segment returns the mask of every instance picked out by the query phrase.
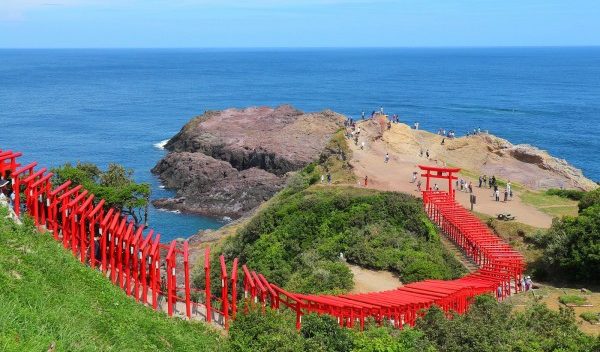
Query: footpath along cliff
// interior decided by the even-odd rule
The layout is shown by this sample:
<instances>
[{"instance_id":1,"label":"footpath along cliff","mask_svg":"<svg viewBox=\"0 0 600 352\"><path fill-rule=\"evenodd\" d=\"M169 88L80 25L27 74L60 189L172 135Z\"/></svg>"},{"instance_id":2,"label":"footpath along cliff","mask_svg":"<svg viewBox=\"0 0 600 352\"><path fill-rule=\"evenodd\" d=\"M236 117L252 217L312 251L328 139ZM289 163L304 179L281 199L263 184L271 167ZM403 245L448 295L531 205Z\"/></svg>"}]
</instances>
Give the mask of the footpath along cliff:
<instances>
[{"instance_id":1,"label":"footpath along cliff","mask_svg":"<svg viewBox=\"0 0 600 352\"><path fill-rule=\"evenodd\" d=\"M305 113L287 104L276 108L258 107L207 112L191 120L164 146L169 152L152 170L168 188L176 190L176 198L154 200L154 206L211 216L226 216L237 219L252 210L284 187L289 172L298 171L317 158L333 134L343 126L344 116L327 110L316 113Z\"/></svg>"}]
</instances>

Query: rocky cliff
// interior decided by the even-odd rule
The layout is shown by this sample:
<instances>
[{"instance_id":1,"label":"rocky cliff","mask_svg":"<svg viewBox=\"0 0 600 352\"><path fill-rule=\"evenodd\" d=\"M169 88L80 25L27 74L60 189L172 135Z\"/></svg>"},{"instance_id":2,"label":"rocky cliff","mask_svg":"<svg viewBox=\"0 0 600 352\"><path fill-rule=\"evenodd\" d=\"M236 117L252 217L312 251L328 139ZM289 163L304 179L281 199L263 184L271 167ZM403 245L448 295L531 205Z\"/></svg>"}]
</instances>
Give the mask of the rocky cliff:
<instances>
[{"instance_id":1,"label":"rocky cliff","mask_svg":"<svg viewBox=\"0 0 600 352\"><path fill-rule=\"evenodd\" d=\"M504 139L486 133L450 139L429 132L412 130L409 126L402 124L394 124L392 130L385 133L382 138L379 126L372 122L364 124L365 133L370 133L371 139L381 138L405 159L417 156L420 152L428 150L431 155L431 159L439 163L457 166L478 173L489 175L495 175L505 180L515 181L531 189L565 188L589 191L599 186L584 176L581 170L569 164L566 160L554 157L547 152L532 146L523 144L515 145ZM420 162L417 157L414 162Z\"/></svg>"},{"instance_id":2,"label":"rocky cliff","mask_svg":"<svg viewBox=\"0 0 600 352\"><path fill-rule=\"evenodd\" d=\"M288 173L298 170L317 159L332 135L343 125L344 116L333 112L305 113L287 105L274 108L256 107L209 112L190 121L164 146L170 153L151 170L160 177L166 187L176 190L178 197L154 201L155 206L214 216L239 217L253 209L284 186Z\"/></svg>"}]
</instances>

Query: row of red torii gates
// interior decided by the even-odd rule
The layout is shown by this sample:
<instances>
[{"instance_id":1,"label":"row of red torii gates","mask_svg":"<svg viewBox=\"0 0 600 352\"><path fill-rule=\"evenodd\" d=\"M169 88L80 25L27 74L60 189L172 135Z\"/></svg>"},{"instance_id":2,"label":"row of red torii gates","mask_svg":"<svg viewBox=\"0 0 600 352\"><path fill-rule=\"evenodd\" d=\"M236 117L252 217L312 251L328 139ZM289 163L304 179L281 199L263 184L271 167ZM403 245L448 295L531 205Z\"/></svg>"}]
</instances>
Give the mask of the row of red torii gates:
<instances>
[{"instance_id":1,"label":"row of red torii gates","mask_svg":"<svg viewBox=\"0 0 600 352\"><path fill-rule=\"evenodd\" d=\"M223 255L219 256L220 294L214 295L211 289L211 250L206 246L204 261L205 280L203 289L192 288L190 282L189 246L187 241L164 244L160 242L160 234L137 224L117 209L108 207L105 200L99 199L79 185L74 185L69 181L57 186L52 184L52 173L45 168L38 168L36 161L24 166L17 162L22 153L0 150L0 175L11 181L10 189L14 192L14 211L19 216L24 209L40 230L51 235L83 263L97 269L134 299L157 310L165 310L168 315L180 314L190 319L214 321L228 328L231 319L235 319L240 301L250 301L277 309L283 305L296 312L296 327L300 328L303 314L314 312L335 316L341 326L353 327L357 325L362 329L367 318L372 318L379 323L387 322L400 329L406 324L412 326L426 308L436 304L447 312L454 311L461 314L467 310L474 296L487 293L493 294L499 299L523 289L520 285L524 269L524 261L521 255L497 237L472 214L455 202L452 181L459 169L420 166L427 180L423 201L428 217L481 269L457 280L429 280L408 284L392 290L359 294L323 295L308 295L288 292L246 266L239 267L238 259L234 258L229 268ZM430 190L429 178L449 179L449 192ZM238 284L242 285L243 293L238 288Z\"/></svg>"}]
</instances>

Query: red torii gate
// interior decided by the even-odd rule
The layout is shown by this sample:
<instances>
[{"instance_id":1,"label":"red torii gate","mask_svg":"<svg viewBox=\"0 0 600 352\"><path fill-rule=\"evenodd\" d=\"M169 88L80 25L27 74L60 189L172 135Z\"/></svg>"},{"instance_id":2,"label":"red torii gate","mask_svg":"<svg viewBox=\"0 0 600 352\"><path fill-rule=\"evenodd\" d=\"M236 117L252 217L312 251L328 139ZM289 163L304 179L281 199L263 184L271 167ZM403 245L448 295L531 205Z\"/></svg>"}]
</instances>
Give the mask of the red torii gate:
<instances>
[{"instance_id":1,"label":"red torii gate","mask_svg":"<svg viewBox=\"0 0 600 352\"><path fill-rule=\"evenodd\" d=\"M458 179L457 177L452 174L457 173L462 169L458 168L441 167L424 165L417 165L422 170L426 172L420 175L426 178L426 186L425 190L427 191L431 190L430 185L430 178L447 179L448 181L448 192L454 199L455 195L455 191L453 190L452 181Z\"/></svg>"}]
</instances>

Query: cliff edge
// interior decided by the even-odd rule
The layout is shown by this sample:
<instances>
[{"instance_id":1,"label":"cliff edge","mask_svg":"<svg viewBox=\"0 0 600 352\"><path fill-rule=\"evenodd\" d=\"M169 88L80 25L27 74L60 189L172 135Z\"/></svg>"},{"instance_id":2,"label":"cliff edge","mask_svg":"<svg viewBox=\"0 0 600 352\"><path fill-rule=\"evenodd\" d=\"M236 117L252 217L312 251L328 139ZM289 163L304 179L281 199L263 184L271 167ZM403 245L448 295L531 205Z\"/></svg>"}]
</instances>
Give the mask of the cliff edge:
<instances>
[{"instance_id":1,"label":"cliff edge","mask_svg":"<svg viewBox=\"0 0 600 352\"><path fill-rule=\"evenodd\" d=\"M328 110L316 113L305 113L288 105L276 107L254 107L207 112L191 120L164 146L169 152L152 170L162 181L167 188L177 190L176 198L155 200L154 204L159 207L212 216L227 216L236 219L252 210L273 195L285 185L288 173L299 170L318 158L332 135L343 126L344 116Z\"/></svg>"}]
</instances>

